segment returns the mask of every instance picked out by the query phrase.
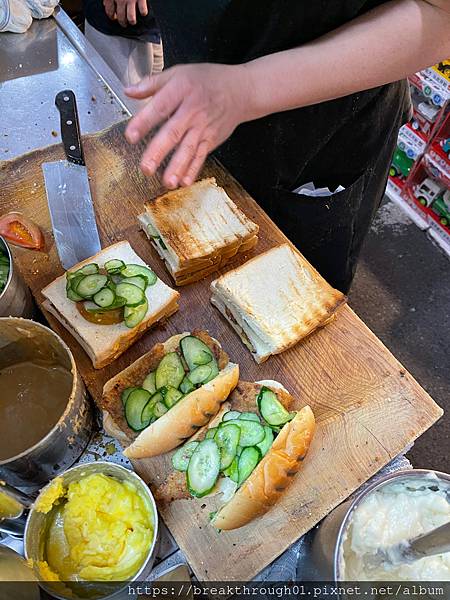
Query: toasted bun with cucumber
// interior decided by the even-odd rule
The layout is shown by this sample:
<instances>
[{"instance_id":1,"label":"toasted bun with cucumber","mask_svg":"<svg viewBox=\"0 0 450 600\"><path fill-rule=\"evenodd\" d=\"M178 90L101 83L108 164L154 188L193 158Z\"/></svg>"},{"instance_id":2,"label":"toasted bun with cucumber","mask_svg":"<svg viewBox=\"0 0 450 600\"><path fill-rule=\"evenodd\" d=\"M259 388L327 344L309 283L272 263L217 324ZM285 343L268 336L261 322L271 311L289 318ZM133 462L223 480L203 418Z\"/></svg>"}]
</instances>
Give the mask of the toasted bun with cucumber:
<instances>
[{"instance_id":1,"label":"toasted bun with cucumber","mask_svg":"<svg viewBox=\"0 0 450 600\"><path fill-rule=\"evenodd\" d=\"M94 256L76 265L66 274L60 276L41 291L46 299L42 306L50 313L72 334L89 356L95 369L100 369L110 363L123 353L139 337L155 323L171 315L178 310L179 293L171 288L155 275L135 252L127 241L121 241L102 250ZM70 276L91 266L98 271L80 278L79 286L84 286L92 280L100 280L99 288L107 278L101 272L108 263L117 263L129 269L140 270L151 274L153 280L144 284L144 290L129 284L121 288L127 287L139 295L136 308L121 307L126 319L108 324L87 320L95 314L95 308L104 318L113 313L106 304L105 299L108 294L114 302L115 293L103 287L98 296L103 296L98 307L90 295L79 296L69 286ZM141 276L127 279L133 283L144 280ZM94 309L84 310L84 316L79 307L86 304ZM126 320L127 310L131 314ZM118 284L116 291L121 289Z\"/></svg>"},{"instance_id":2,"label":"toasted bun with cucumber","mask_svg":"<svg viewBox=\"0 0 450 600\"><path fill-rule=\"evenodd\" d=\"M264 514L274 505L292 481L294 476L300 468L311 443L315 428L315 421L313 413L309 406L305 406L297 414L294 419L285 425L275 439L270 449L248 478L236 492L232 498L218 511L212 522L213 527L223 530L231 530L244 526L255 518Z\"/></svg>"},{"instance_id":3,"label":"toasted bun with cucumber","mask_svg":"<svg viewBox=\"0 0 450 600\"><path fill-rule=\"evenodd\" d=\"M308 450L315 431L315 419L310 407L306 406L295 412L291 412L297 402L280 383L270 380L253 383L240 381L216 417L172 455L172 463L174 470L157 492L158 501L168 503L178 499L193 497L201 498L207 508L203 512L213 511L212 525L222 530L229 530L244 526L255 518L264 514L276 503L297 473Z\"/></svg>"},{"instance_id":4,"label":"toasted bun with cucumber","mask_svg":"<svg viewBox=\"0 0 450 600\"><path fill-rule=\"evenodd\" d=\"M165 453L177 447L199 430L217 414L222 404L237 384L239 376L238 364L231 363L219 343L208 335L206 331L196 330L191 333L187 332L173 336L163 343L157 344L151 350L105 384L102 402L105 426L123 445L128 444L124 451L126 457L134 459L151 457ZM148 413L152 415L149 423L138 419ZM190 387L184 387L187 378ZM132 390L128 395L126 390Z\"/></svg>"}]
</instances>

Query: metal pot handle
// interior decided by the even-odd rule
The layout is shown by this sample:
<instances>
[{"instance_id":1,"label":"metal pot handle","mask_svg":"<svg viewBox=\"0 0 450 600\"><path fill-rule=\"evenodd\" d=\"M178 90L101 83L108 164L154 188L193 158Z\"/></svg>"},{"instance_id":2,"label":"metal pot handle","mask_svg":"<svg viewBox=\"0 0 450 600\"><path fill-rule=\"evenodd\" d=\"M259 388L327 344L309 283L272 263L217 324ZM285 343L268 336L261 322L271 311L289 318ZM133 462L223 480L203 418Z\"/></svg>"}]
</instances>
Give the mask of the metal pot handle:
<instances>
[{"instance_id":1,"label":"metal pot handle","mask_svg":"<svg viewBox=\"0 0 450 600\"><path fill-rule=\"evenodd\" d=\"M27 518L26 513L33 503L34 499L5 482L0 480L0 532L17 537L23 537Z\"/></svg>"}]
</instances>

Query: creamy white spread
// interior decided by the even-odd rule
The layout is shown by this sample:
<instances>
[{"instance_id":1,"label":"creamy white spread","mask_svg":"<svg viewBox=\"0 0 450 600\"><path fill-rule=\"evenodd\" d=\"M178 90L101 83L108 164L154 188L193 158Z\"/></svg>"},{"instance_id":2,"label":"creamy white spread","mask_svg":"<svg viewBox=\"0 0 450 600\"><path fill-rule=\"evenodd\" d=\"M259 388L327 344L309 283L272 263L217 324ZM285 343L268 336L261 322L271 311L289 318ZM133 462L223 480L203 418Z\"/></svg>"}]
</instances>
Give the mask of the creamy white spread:
<instances>
[{"instance_id":1,"label":"creamy white spread","mask_svg":"<svg viewBox=\"0 0 450 600\"><path fill-rule=\"evenodd\" d=\"M389 484L368 495L354 511L343 544L343 571L345 580L355 580L408 581L412 580L435 581L443 581L450 580L450 553L427 557L409 564L395 565L384 565L368 570L361 559L364 554L375 554L378 549L385 549L393 545L402 543L442 525L450 521L450 486L446 486L434 476L409 481Z\"/></svg>"}]
</instances>

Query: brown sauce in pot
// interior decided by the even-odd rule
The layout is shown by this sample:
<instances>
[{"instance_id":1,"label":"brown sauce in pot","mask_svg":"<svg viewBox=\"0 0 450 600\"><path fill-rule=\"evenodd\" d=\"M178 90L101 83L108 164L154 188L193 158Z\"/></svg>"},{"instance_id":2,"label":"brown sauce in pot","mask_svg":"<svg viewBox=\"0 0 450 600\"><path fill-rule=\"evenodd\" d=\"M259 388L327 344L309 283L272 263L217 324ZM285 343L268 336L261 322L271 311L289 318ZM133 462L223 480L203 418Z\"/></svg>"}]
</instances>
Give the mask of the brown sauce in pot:
<instances>
[{"instance_id":1,"label":"brown sauce in pot","mask_svg":"<svg viewBox=\"0 0 450 600\"><path fill-rule=\"evenodd\" d=\"M5 460L13 457L30 448L45 437L56 424L62 415L67 405L71 393L73 382L72 373L64 367L30 362L24 362L1 368L0 373L0 460Z\"/></svg>"}]
</instances>

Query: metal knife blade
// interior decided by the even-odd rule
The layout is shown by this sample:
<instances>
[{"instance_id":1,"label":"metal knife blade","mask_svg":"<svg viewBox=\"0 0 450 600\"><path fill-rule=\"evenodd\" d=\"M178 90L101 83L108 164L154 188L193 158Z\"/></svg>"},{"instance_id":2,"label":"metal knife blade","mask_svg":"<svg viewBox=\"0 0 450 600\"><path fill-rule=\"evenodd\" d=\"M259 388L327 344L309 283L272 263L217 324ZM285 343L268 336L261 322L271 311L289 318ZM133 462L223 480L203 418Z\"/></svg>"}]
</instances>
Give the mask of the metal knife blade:
<instances>
[{"instance_id":1,"label":"metal knife blade","mask_svg":"<svg viewBox=\"0 0 450 600\"><path fill-rule=\"evenodd\" d=\"M61 131L63 146L67 159L55 162L42 164L49 210L57 249L61 264L66 270L71 268L75 264L99 252L101 248L89 184L87 168L85 164L81 141L75 95L70 89L58 93L55 99L55 103L60 113Z\"/></svg>"}]
</instances>

